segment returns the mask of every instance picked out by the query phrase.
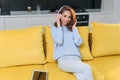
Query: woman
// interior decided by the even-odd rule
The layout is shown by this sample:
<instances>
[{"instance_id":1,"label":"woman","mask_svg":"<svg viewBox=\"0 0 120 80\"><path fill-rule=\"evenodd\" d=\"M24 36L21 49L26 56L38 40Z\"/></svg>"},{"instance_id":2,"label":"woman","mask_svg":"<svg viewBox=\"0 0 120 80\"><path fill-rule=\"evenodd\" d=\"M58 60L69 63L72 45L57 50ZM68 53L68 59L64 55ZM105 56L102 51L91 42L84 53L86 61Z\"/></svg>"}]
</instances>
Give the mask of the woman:
<instances>
[{"instance_id":1,"label":"woman","mask_svg":"<svg viewBox=\"0 0 120 80\"><path fill-rule=\"evenodd\" d=\"M81 57L79 49L79 47L82 43L82 39L80 35L77 30L76 25L77 20L76 19L75 12L70 6L64 5L66 6L61 7L59 11L57 12L59 13L56 19L55 25L51 27L51 29L52 37L54 41L54 59L57 60L59 68L64 71L69 72L71 72L76 76L77 80L93 80L93 78L91 70L89 66L81 61Z\"/></svg>"}]
</instances>

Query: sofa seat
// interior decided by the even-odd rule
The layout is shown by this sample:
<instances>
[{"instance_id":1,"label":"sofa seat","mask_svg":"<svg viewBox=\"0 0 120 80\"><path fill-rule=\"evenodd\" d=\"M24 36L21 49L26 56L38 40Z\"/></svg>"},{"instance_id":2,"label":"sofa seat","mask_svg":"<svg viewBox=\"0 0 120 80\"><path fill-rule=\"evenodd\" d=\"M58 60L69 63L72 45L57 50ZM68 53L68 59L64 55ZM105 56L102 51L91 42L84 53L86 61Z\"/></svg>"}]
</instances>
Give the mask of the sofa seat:
<instances>
[{"instance_id":1,"label":"sofa seat","mask_svg":"<svg viewBox=\"0 0 120 80\"><path fill-rule=\"evenodd\" d=\"M0 68L0 80L31 80L32 72L34 70L44 70L44 66L40 65L27 65L25 66L21 65L23 66L12 67Z\"/></svg>"},{"instance_id":2,"label":"sofa seat","mask_svg":"<svg viewBox=\"0 0 120 80\"><path fill-rule=\"evenodd\" d=\"M120 71L119 73L120 69L120 66L117 67L109 71L109 74L107 74L107 80L120 80Z\"/></svg>"},{"instance_id":3,"label":"sofa seat","mask_svg":"<svg viewBox=\"0 0 120 80\"><path fill-rule=\"evenodd\" d=\"M106 80L120 80L120 75L119 77L120 71L120 56L116 55L118 56L113 56L99 57L93 59L95 60L89 61L89 62L94 65L99 72L104 75L105 79Z\"/></svg>"},{"instance_id":4,"label":"sofa seat","mask_svg":"<svg viewBox=\"0 0 120 80\"><path fill-rule=\"evenodd\" d=\"M57 63L56 62L53 62L45 64L45 70L49 72L49 80L76 80L75 76L71 73L68 73L63 71L59 69Z\"/></svg>"}]
</instances>

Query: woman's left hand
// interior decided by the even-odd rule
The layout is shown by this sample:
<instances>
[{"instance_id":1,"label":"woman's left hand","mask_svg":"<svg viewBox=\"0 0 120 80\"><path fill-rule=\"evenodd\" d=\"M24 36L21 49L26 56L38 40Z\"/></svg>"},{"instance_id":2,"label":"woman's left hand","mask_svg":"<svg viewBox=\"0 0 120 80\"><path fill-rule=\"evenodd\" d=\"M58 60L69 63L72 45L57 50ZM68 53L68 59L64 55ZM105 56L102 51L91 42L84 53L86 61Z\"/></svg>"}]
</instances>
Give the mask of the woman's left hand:
<instances>
[{"instance_id":1,"label":"woman's left hand","mask_svg":"<svg viewBox=\"0 0 120 80\"><path fill-rule=\"evenodd\" d=\"M73 28L75 28L77 23L77 19L73 26Z\"/></svg>"}]
</instances>

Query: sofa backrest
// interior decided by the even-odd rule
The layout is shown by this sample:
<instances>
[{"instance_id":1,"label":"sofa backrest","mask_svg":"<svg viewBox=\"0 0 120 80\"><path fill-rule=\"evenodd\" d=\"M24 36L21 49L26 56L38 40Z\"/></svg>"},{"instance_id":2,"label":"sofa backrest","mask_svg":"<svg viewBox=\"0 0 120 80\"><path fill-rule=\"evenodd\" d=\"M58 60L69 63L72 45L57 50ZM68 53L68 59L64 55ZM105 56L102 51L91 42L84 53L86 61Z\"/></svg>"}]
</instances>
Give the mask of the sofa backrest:
<instances>
[{"instance_id":1,"label":"sofa backrest","mask_svg":"<svg viewBox=\"0 0 120 80\"><path fill-rule=\"evenodd\" d=\"M1 30L0 33L0 67L4 67L13 66L20 65L37 64L44 64L46 62L45 59L43 48L43 36L42 27L40 26L34 26L36 27L29 28L18 30Z\"/></svg>"},{"instance_id":2,"label":"sofa backrest","mask_svg":"<svg viewBox=\"0 0 120 80\"><path fill-rule=\"evenodd\" d=\"M54 47L52 38L50 28L50 26L33 26L35 27L28 28L17 30L1 30L0 33L0 56L1 54L0 58L1 64L0 62L0 67L16 66L21 65L38 64L43 64L47 62L55 62L55 60L53 60ZM83 44L80 47L80 51L82 56L82 60L92 60L93 58L93 56L91 54L89 45L88 41L89 33L89 27L87 26L83 26L85 27L77 27L80 34L83 40ZM44 29L44 33L43 31Z\"/></svg>"},{"instance_id":3,"label":"sofa backrest","mask_svg":"<svg viewBox=\"0 0 120 80\"><path fill-rule=\"evenodd\" d=\"M95 57L105 56L116 55L120 55L120 24L113 24L101 23L97 22L93 22L91 23L92 31L92 49L91 47L92 55Z\"/></svg>"}]
</instances>

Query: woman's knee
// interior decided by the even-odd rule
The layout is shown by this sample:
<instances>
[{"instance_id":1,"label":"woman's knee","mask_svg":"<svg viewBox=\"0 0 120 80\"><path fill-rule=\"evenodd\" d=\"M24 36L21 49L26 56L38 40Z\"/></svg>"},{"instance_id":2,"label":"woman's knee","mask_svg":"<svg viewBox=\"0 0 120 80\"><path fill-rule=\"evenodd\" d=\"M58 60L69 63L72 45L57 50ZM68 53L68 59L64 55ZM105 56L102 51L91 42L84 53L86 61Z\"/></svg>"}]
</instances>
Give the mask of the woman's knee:
<instances>
[{"instance_id":1,"label":"woman's knee","mask_svg":"<svg viewBox=\"0 0 120 80\"><path fill-rule=\"evenodd\" d=\"M91 68L88 64L84 63L84 69L87 70L91 70Z\"/></svg>"}]
</instances>

